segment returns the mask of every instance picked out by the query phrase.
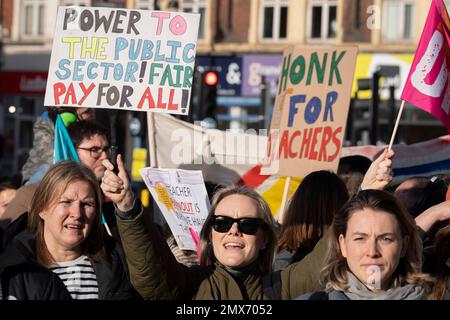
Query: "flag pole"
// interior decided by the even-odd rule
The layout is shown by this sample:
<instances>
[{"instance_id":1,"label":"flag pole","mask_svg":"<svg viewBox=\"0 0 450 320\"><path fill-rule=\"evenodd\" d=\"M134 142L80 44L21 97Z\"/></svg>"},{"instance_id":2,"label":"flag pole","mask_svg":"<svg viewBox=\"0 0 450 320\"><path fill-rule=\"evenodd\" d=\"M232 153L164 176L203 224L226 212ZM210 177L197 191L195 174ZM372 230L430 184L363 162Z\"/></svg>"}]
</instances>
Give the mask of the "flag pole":
<instances>
[{"instance_id":1,"label":"flag pole","mask_svg":"<svg viewBox=\"0 0 450 320\"><path fill-rule=\"evenodd\" d=\"M278 221L281 225L283 222L285 209L287 201L288 196L288 192L290 188L291 181L291 177L289 175L286 180L281 204L279 213L278 217Z\"/></svg>"},{"instance_id":2,"label":"flag pole","mask_svg":"<svg viewBox=\"0 0 450 320\"><path fill-rule=\"evenodd\" d=\"M399 111L394 128L392 134L388 149L389 150L391 150L397 131L402 114L404 108L405 100L402 100L401 106L399 110Z\"/></svg>"}]
</instances>

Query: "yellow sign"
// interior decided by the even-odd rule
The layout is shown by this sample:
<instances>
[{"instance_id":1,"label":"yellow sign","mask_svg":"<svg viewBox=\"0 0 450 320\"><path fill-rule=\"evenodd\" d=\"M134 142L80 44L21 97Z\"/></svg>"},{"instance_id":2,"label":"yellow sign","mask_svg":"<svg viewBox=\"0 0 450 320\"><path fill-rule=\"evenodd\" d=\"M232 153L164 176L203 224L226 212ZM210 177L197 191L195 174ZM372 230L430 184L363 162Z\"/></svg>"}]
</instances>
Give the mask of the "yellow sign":
<instances>
[{"instance_id":1,"label":"yellow sign","mask_svg":"<svg viewBox=\"0 0 450 320\"><path fill-rule=\"evenodd\" d=\"M142 177L139 170L146 167L147 159L147 149L143 148L135 148L133 151L132 172L132 176L133 180L138 181L142 181Z\"/></svg>"},{"instance_id":2,"label":"yellow sign","mask_svg":"<svg viewBox=\"0 0 450 320\"><path fill-rule=\"evenodd\" d=\"M155 189L158 196L158 201L163 204L164 204L168 211L174 211L174 205L172 200L166 188L160 183L156 183Z\"/></svg>"}]
</instances>

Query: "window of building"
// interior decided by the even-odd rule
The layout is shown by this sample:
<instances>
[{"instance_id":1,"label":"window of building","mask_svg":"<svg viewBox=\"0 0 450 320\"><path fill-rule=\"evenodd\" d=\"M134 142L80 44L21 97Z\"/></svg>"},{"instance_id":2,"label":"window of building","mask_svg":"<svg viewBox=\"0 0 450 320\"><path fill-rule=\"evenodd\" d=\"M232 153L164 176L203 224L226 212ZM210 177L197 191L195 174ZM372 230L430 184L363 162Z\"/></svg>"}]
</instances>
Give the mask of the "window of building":
<instances>
[{"instance_id":1,"label":"window of building","mask_svg":"<svg viewBox=\"0 0 450 320\"><path fill-rule=\"evenodd\" d=\"M60 5L63 6L90 6L91 2L90 0L60 0Z\"/></svg>"},{"instance_id":2,"label":"window of building","mask_svg":"<svg viewBox=\"0 0 450 320\"><path fill-rule=\"evenodd\" d=\"M21 23L21 34L25 37L30 38L42 36L44 33L45 11L45 0L21 0L21 15L20 19Z\"/></svg>"},{"instance_id":3,"label":"window of building","mask_svg":"<svg viewBox=\"0 0 450 320\"><path fill-rule=\"evenodd\" d=\"M414 30L415 12L415 0L385 0L384 3L382 21L383 19L383 39L385 42L404 41L409 41L414 40L415 34Z\"/></svg>"},{"instance_id":4,"label":"window of building","mask_svg":"<svg viewBox=\"0 0 450 320\"><path fill-rule=\"evenodd\" d=\"M310 0L308 4L308 38L311 40L326 40L335 39L337 36L337 4L338 0Z\"/></svg>"},{"instance_id":5,"label":"window of building","mask_svg":"<svg viewBox=\"0 0 450 320\"><path fill-rule=\"evenodd\" d=\"M180 0L179 3L179 7L180 11L187 12L200 13L200 21L198 37L200 39L205 39L205 24L206 4L206 0Z\"/></svg>"},{"instance_id":6,"label":"window of building","mask_svg":"<svg viewBox=\"0 0 450 320\"><path fill-rule=\"evenodd\" d=\"M138 9L155 10L159 10L160 8L160 1L158 0L135 0L135 8Z\"/></svg>"},{"instance_id":7,"label":"window of building","mask_svg":"<svg viewBox=\"0 0 450 320\"><path fill-rule=\"evenodd\" d=\"M261 40L275 40L282 41L287 38L288 14L288 0L262 0L260 10L261 23L260 24L260 36Z\"/></svg>"}]
</instances>

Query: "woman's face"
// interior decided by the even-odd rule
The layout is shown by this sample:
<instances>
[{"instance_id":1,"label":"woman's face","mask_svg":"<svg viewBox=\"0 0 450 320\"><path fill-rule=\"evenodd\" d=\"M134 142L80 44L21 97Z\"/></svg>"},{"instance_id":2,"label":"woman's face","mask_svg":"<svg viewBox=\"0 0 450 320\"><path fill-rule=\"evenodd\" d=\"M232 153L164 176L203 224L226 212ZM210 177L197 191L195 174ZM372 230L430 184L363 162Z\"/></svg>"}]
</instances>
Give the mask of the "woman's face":
<instances>
[{"instance_id":1,"label":"woman's face","mask_svg":"<svg viewBox=\"0 0 450 320\"><path fill-rule=\"evenodd\" d=\"M258 227L257 232L253 235L242 233L238 227L238 223L234 222L229 230L223 233L215 231L212 227L212 243L215 257L222 265L235 269L241 269L253 263L258 257L259 251L265 248L266 242L264 232L261 227ZM216 216L222 216L234 218L264 218L259 216L255 201L247 196L237 194L233 194L226 197L220 201L215 211Z\"/></svg>"},{"instance_id":2,"label":"woman's face","mask_svg":"<svg viewBox=\"0 0 450 320\"><path fill-rule=\"evenodd\" d=\"M87 238L91 229L96 213L95 195L94 191L88 183L84 181L77 181L69 184L63 193L50 208L40 213L40 217L44 220L44 237L47 247L51 254L64 251L79 251L81 243Z\"/></svg>"},{"instance_id":3,"label":"woman's face","mask_svg":"<svg viewBox=\"0 0 450 320\"><path fill-rule=\"evenodd\" d=\"M390 281L391 277L397 268L400 258L405 255L407 243L407 238L402 238L401 232L396 217L392 214L382 211L377 211L366 208L352 213L348 222L346 234L339 236L339 242L342 255L346 258L349 269L360 281L373 290L388 289L391 285Z\"/></svg>"}]
</instances>

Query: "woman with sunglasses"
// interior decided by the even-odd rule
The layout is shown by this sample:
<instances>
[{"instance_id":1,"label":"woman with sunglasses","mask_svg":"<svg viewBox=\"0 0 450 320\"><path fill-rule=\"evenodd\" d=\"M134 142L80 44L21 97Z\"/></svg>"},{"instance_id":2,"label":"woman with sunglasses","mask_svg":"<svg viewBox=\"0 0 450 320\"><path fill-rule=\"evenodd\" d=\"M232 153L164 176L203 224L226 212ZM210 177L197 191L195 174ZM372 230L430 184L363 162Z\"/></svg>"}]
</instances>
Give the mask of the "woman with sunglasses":
<instances>
[{"instance_id":1,"label":"woman with sunglasses","mask_svg":"<svg viewBox=\"0 0 450 320\"><path fill-rule=\"evenodd\" d=\"M189 268L177 262L151 218L135 210L125 213L116 210L119 231L126 255L132 284L144 299L250 300L277 299L292 299L304 293L313 291L321 288L318 281L327 247L327 234L320 240L312 252L303 259L278 272L272 272L273 257L276 244L273 219L268 205L258 193L243 186L233 186L221 190L213 196L212 207L200 233L200 265ZM385 158L374 161L364 180L364 188L382 188L388 185L392 178L391 159L394 153L385 151ZM123 184L124 170L120 165L118 176L113 171L113 167L107 159L102 163L107 168L101 187L105 195L117 203L123 202L129 195L119 187Z\"/></svg>"},{"instance_id":2,"label":"woman with sunglasses","mask_svg":"<svg viewBox=\"0 0 450 320\"><path fill-rule=\"evenodd\" d=\"M82 120L95 120L95 116L94 109L81 107L48 107L46 111L37 119L33 126L33 146L30 151L28 159L22 168L22 172L23 182L28 184L37 183L40 181L53 162L55 126L57 115L59 114L65 126L67 127L72 123Z\"/></svg>"},{"instance_id":3,"label":"woman with sunglasses","mask_svg":"<svg viewBox=\"0 0 450 320\"><path fill-rule=\"evenodd\" d=\"M129 266L132 284L145 299L185 299L208 300L251 300L274 299L291 299L302 293L317 289L319 272L326 249L326 241L320 241L313 252L302 261L292 265L281 272L273 273L272 267L276 241L272 216L268 205L258 193L243 186L231 186L221 190L214 196L211 209L200 234L200 265L189 268L177 262L153 222L143 215L126 215L119 212L118 226ZM102 183L103 190L108 197L120 196L112 191L119 180L113 179L113 173L109 169L106 174L108 183Z\"/></svg>"}]
</instances>

